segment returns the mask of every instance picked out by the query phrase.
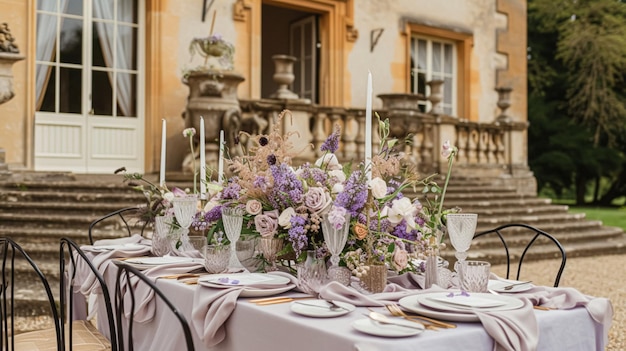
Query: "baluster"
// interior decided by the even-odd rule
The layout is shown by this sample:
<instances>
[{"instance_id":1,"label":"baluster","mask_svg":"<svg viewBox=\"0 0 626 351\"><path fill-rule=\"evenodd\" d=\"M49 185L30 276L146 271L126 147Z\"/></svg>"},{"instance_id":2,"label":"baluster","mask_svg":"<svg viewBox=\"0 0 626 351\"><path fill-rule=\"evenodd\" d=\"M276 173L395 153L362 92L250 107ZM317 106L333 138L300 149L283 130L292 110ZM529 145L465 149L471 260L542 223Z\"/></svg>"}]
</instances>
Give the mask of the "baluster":
<instances>
[{"instance_id":1,"label":"baluster","mask_svg":"<svg viewBox=\"0 0 626 351\"><path fill-rule=\"evenodd\" d=\"M479 137L478 133L476 129L471 129L469 132L468 155L468 163L471 164L477 164L478 162L478 149L477 151L479 141Z\"/></svg>"},{"instance_id":2,"label":"baluster","mask_svg":"<svg viewBox=\"0 0 626 351\"><path fill-rule=\"evenodd\" d=\"M314 119L313 124L313 131L312 129L314 149L316 157L321 157L323 153L320 149L322 144L326 140L327 134L325 126L325 122L327 118L327 114L322 112L318 113L313 113L312 118Z\"/></svg>"},{"instance_id":3,"label":"baluster","mask_svg":"<svg viewBox=\"0 0 626 351\"><path fill-rule=\"evenodd\" d=\"M364 155L364 149L363 145L364 139L364 118L360 118L357 120L355 115L347 114L345 117L343 138L342 139L344 144L343 155L344 160L358 160L359 158L355 157L357 154Z\"/></svg>"}]
</instances>

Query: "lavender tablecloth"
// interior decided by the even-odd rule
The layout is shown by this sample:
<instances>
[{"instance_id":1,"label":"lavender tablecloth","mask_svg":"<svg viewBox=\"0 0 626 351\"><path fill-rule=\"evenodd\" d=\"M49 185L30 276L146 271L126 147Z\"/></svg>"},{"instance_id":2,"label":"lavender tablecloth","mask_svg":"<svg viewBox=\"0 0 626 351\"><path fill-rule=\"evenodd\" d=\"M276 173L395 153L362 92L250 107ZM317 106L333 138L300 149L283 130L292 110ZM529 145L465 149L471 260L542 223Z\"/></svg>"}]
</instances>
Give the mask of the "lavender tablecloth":
<instances>
[{"instance_id":1,"label":"lavender tablecloth","mask_svg":"<svg viewBox=\"0 0 626 351\"><path fill-rule=\"evenodd\" d=\"M155 282L185 316L190 324L196 350L269 350L274 351L289 350L308 351L329 349L338 351L345 350L369 351L378 350L427 350L431 351L457 349L470 350L493 350L500 346L493 339L516 331L515 323L528 318L533 325L521 327L522 335L529 330L537 329L537 334L529 333L537 342L513 341L509 345L518 345L531 350L561 350L604 350L612 315L612 308L609 300L587 296L571 288L556 288L538 287L514 295L525 300L525 310L515 315L498 314L495 319L488 315L480 315L481 323L457 323L457 329L428 330L419 335L405 338L383 338L360 333L351 326L354 321L363 318L368 306L385 313L384 303L410 295L414 277L407 276L408 280L396 280L383 294L366 296L335 286L330 286L320 293L323 297L352 302L359 307L352 313L336 318L309 318L291 312L289 303L265 306L258 306L243 298L238 299L234 308L220 329L224 339L217 344L203 340L202 327L194 326L201 318L192 318L193 312L198 313L199 307L194 304L207 299L199 298L198 293L209 288L196 285L187 285L172 279L159 279ZM185 343L177 321L161 301L156 301L155 309L150 311L151 317L134 326L135 350L172 350L181 348ZM539 304L560 309L545 311L528 309L531 304ZM115 265L106 265L108 272L104 277L108 280L115 276ZM303 295L293 291L282 295ZM502 333L496 329L504 326ZM115 282L107 281L113 287Z\"/></svg>"}]
</instances>

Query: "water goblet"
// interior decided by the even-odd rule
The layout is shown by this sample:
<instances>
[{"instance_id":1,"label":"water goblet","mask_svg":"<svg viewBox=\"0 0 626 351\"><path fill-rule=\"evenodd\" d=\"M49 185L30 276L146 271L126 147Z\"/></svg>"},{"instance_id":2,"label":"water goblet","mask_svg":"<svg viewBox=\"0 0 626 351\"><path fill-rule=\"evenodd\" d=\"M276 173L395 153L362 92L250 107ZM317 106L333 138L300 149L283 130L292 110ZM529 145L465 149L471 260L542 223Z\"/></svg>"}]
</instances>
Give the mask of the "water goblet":
<instances>
[{"instance_id":1,"label":"water goblet","mask_svg":"<svg viewBox=\"0 0 626 351\"><path fill-rule=\"evenodd\" d=\"M204 253L206 249L207 243L207 236L198 236L194 235L188 237L188 247L184 247L185 256L196 257L200 258L200 257L204 258Z\"/></svg>"},{"instance_id":2,"label":"water goblet","mask_svg":"<svg viewBox=\"0 0 626 351\"><path fill-rule=\"evenodd\" d=\"M467 257L467 250L469 250L477 225L477 214L463 213L454 213L452 214L448 214L446 218L447 222L447 228L450 238L451 244L456 250L455 255L457 262L455 265L455 270L459 271L459 263L464 261Z\"/></svg>"},{"instance_id":3,"label":"water goblet","mask_svg":"<svg viewBox=\"0 0 626 351\"><path fill-rule=\"evenodd\" d=\"M328 215L324 216L321 223L324 240L331 255L330 261L332 266L328 268L329 279L336 281L345 281L343 272L337 268L340 260L339 256L343 249L347 241L350 218L350 214L346 213L344 217L345 220L343 224L339 227L331 223Z\"/></svg>"},{"instance_id":4,"label":"water goblet","mask_svg":"<svg viewBox=\"0 0 626 351\"><path fill-rule=\"evenodd\" d=\"M236 244L240 237L243 224L243 215L244 211L240 208L222 207L222 217L225 233L231 244L230 247L230 259L228 269L236 271L245 269L237 256L236 248Z\"/></svg>"},{"instance_id":5,"label":"water goblet","mask_svg":"<svg viewBox=\"0 0 626 351\"><path fill-rule=\"evenodd\" d=\"M170 236L172 217L167 215L161 216L155 216L155 230L152 237L152 246L151 251L153 255L158 256L165 256L171 252Z\"/></svg>"},{"instance_id":6,"label":"water goblet","mask_svg":"<svg viewBox=\"0 0 626 351\"><path fill-rule=\"evenodd\" d=\"M228 268L230 256L230 245L214 244L205 246L204 250L205 268L208 273L215 274L224 272Z\"/></svg>"}]
</instances>

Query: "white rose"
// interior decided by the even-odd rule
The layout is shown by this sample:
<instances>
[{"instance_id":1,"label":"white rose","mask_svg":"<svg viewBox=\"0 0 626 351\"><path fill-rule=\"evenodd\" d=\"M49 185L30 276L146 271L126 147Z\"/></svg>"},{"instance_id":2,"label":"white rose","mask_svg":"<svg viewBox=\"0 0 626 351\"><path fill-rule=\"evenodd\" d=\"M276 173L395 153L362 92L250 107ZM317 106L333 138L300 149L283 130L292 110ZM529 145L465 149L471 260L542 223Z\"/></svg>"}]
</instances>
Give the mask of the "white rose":
<instances>
[{"instance_id":1,"label":"white rose","mask_svg":"<svg viewBox=\"0 0 626 351\"><path fill-rule=\"evenodd\" d=\"M372 196L377 199L381 199L385 197L387 194L387 185L385 181L381 178L377 177L370 180L369 185L370 188L372 193Z\"/></svg>"},{"instance_id":2,"label":"white rose","mask_svg":"<svg viewBox=\"0 0 626 351\"><path fill-rule=\"evenodd\" d=\"M175 196L172 192L165 192L167 193L163 194L163 199L171 203Z\"/></svg>"},{"instance_id":3,"label":"white rose","mask_svg":"<svg viewBox=\"0 0 626 351\"><path fill-rule=\"evenodd\" d=\"M335 170L330 170L328 173L329 177L334 178L339 182L342 183L346 181L346 176L343 170L341 169L337 169Z\"/></svg>"},{"instance_id":4,"label":"white rose","mask_svg":"<svg viewBox=\"0 0 626 351\"><path fill-rule=\"evenodd\" d=\"M262 212L262 205L260 201L253 199L247 201L246 206L246 211L251 215L256 215Z\"/></svg>"},{"instance_id":5,"label":"white rose","mask_svg":"<svg viewBox=\"0 0 626 351\"><path fill-rule=\"evenodd\" d=\"M325 168L328 170L339 170L343 169L337 158L336 155L332 154L327 154L320 157L317 161L316 159L315 165L320 168Z\"/></svg>"},{"instance_id":6,"label":"white rose","mask_svg":"<svg viewBox=\"0 0 626 351\"><path fill-rule=\"evenodd\" d=\"M220 205L219 201L211 200L212 201L208 201L204 207L204 209L203 209L205 213L210 211L211 210L215 207L219 205Z\"/></svg>"},{"instance_id":7,"label":"white rose","mask_svg":"<svg viewBox=\"0 0 626 351\"><path fill-rule=\"evenodd\" d=\"M288 207L282 212L278 218L278 224L282 227L286 229L290 229L291 228L291 224L290 219L295 215L295 211L292 207Z\"/></svg>"},{"instance_id":8,"label":"white rose","mask_svg":"<svg viewBox=\"0 0 626 351\"><path fill-rule=\"evenodd\" d=\"M341 183L337 183L335 184L334 184L331 191L333 194L337 194L343 191L344 189L344 185Z\"/></svg>"},{"instance_id":9,"label":"white rose","mask_svg":"<svg viewBox=\"0 0 626 351\"><path fill-rule=\"evenodd\" d=\"M404 198L393 200L392 206L389 210L388 215L388 220L393 223L397 224L403 220L401 219L406 219L408 226L410 222L414 224L414 218L417 213L417 209L411 202L409 198L405 197Z\"/></svg>"}]
</instances>

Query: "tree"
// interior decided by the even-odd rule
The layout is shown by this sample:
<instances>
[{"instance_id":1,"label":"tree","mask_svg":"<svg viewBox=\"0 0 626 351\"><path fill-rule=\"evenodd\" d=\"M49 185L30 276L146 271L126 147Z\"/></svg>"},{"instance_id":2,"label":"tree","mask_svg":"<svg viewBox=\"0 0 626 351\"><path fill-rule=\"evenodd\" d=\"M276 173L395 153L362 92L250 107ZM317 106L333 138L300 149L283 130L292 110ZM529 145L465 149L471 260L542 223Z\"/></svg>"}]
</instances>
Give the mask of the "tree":
<instances>
[{"instance_id":1,"label":"tree","mask_svg":"<svg viewBox=\"0 0 626 351\"><path fill-rule=\"evenodd\" d=\"M528 68L529 90L529 162L537 177L540 187L551 185L559 195L565 187L575 186L577 204L583 204L588 184L595 180L594 201L606 203L619 196L626 194L626 185L623 180L626 167L624 159L626 124L626 97L624 93L624 73L626 69L626 5L614 0L530 0L528 17L529 23L529 64ZM604 177L613 183L600 199L599 180Z\"/></svg>"}]
</instances>

